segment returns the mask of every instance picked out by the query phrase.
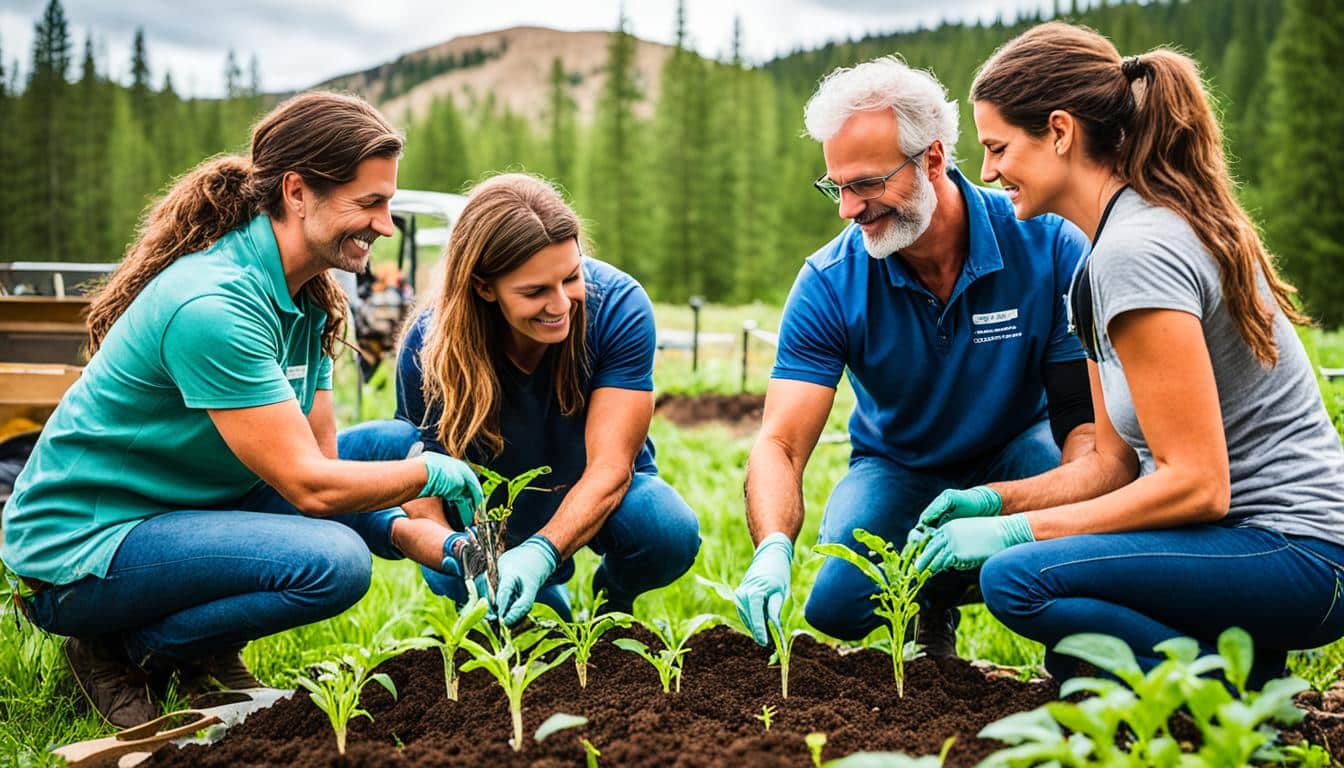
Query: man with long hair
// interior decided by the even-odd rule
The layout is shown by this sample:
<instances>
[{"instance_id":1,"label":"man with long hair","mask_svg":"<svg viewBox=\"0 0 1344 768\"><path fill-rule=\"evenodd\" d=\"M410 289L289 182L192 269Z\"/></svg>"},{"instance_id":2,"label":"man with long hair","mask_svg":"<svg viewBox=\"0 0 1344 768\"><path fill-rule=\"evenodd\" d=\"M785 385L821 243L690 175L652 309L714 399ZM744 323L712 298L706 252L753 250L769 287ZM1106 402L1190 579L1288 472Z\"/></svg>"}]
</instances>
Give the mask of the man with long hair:
<instances>
[{"instance_id":1,"label":"man with long hair","mask_svg":"<svg viewBox=\"0 0 1344 768\"><path fill-rule=\"evenodd\" d=\"M4 510L3 560L24 582L22 608L37 627L69 637L64 646L74 677L97 711L115 726L132 726L156 716L155 695L175 673L186 694L211 686L243 688L259 686L239 654L251 639L339 614L365 594L371 577L370 552L438 564L447 529L428 521L409 520L396 506L417 497L440 497L460 506L480 503L480 489L472 470L460 461L435 454L408 460L358 432L336 438L330 365L343 329L345 299L327 270L363 270L374 239L394 233L389 210L403 140L379 113L357 97L307 92L276 107L253 130L250 156L209 159L178 181L147 216L123 263L96 298L89 313L91 360L49 421ZM361 456L395 460L354 463L337 458L356 449Z\"/></svg>"},{"instance_id":2,"label":"man with long hair","mask_svg":"<svg viewBox=\"0 0 1344 768\"><path fill-rule=\"evenodd\" d=\"M1006 194L972 186L951 163L957 136L957 108L934 77L890 56L829 74L805 108L806 129L822 146L827 173L814 184L853 223L804 263L786 304L761 432L750 455L746 486L748 524L758 548L737 594L740 614L762 645L788 591L793 543L804 521L801 475L831 410L839 377L847 370L858 402L850 422L851 470L833 490L822 519L819 541L842 543L867 555L851 534L859 527L901 545L932 501L934 510L953 502L991 511L1001 502L989 483L1035 475L1091 448L1092 418L1083 350L1069 332L1062 294L1087 243L1078 229L1054 215L1019 223ZM875 587L859 569L836 558L823 563L805 607L811 625L839 639L860 639L881 624L871 599ZM974 578L954 571L932 579L923 592L918 640L931 655L953 655L959 603L973 595Z\"/></svg>"}]
</instances>

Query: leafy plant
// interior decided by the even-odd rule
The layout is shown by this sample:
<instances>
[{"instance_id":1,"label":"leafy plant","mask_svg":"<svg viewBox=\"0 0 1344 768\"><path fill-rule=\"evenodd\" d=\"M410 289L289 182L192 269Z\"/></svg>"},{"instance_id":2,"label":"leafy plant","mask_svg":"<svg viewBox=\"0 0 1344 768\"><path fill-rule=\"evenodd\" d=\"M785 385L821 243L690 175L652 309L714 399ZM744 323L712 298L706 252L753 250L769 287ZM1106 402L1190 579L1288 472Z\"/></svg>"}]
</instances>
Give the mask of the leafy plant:
<instances>
[{"instance_id":1,"label":"leafy plant","mask_svg":"<svg viewBox=\"0 0 1344 768\"><path fill-rule=\"evenodd\" d=\"M381 663L413 647L424 647L423 643L413 640L396 643L383 644L372 650L361 648L333 660L323 660L315 664L316 676L300 673L296 679L297 684L307 690L313 703L326 714L335 734L339 754L344 754L349 720L362 716L372 720L372 714L359 706L362 692L369 682L377 682L396 699L397 693L394 683L387 674L373 672Z\"/></svg>"},{"instance_id":2,"label":"leafy plant","mask_svg":"<svg viewBox=\"0 0 1344 768\"><path fill-rule=\"evenodd\" d=\"M515 751L521 751L523 742L522 697L526 688L542 674L563 662L574 652L570 648L546 661L544 656L564 644L564 640L547 637L547 628L537 627L514 636L507 627L501 624L497 633L487 624L479 622L474 629L486 639L487 645L482 645L470 637L464 638L461 645L475 656L462 665L462 670L485 669L497 680L504 692L510 708L513 730L513 736L509 743Z\"/></svg>"},{"instance_id":3,"label":"leafy plant","mask_svg":"<svg viewBox=\"0 0 1344 768\"><path fill-rule=\"evenodd\" d=\"M670 622L660 619L644 626L662 642L664 648L655 654L645 643L633 638L621 638L612 642L618 647L637 654L654 666L658 673L664 694L670 693L675 682L675 692L680 693L683 658L692 650L684 645L690 637L706 628L720 618L713 614L700 614L682 622Z\"/></svg>"},{"instance_id":4,"label":"leafy plant","mask_svg":"<svg viewBox=\"0 0 1344 768\"><path fill-rule=\"evenodd\" d=\"M906 629L919 613L917 595L931 574L928 570L917 570L915 563L925 542L906 546L899 550L882 538L863 529L854 529L853 534L856 541L869 548L871 555L876 555L881 561L880 565L859 554L843 544L819 544L814 550L826 556L839 558L853 565L866 575L878 588L872 598L879 603L874 613L886 619L890 637L890 652L898 694L903 698Z\"/></svg>"},{"instance_id":5,"label":"leafy plant","mask_svg":"<svg viewBox=\"0 0 1344 768\"><path fill-rule=\"evenodd\" d=\"M945 761L947 755L955 741L955 737L949 737L944 742L939 754L935 756L911 757L903 753L895 752L874 752L864 751L853 753L844 757L824 762L824 768L941 768Z\"/></svg>"},{"instance_id":6,"label":"leafy plant","mask_svg":"<svg viewBox=\"0 0 1344 768\"><path fill-rule=\"evenodd\" d=\"M1291 752L1270 747L1277 732L1271 723L1294 724L1304 716L1293 704L1294 695L1310 687L1304 680L1294 677L1271 680L1258 692L1247 691L1246 684L1254 657L1249 634L1234 627L1218 637L1218 652L1200 657L1198 643L1190 638L1172 638L1154 647L1167 658L1144 674L1128 646L1117 638L1096 634L1080 634L1067 637L1056 646L1055 652L1079 658L1115 676L1121 681L1091 677L1071 678L1060 687L1062 698L1080 692L1094 694L1076 704L1057 700L1034 710L1013 715L986 726L978 735L1014 745L986 757L981 766L1024 766L1053 761L1058 766L1141 766L1154 768L1243 765L1262 760L1304 760L1287 764L1308 764L1314 753L1305 748ZM1183 707L1201 734L1201 747L1191 754L1169 731L1169 719Z\"/></svg>"},{"instance_id":7,"label":"leafy plant","mask_svg":"<svg viewBox=\"0 0 1344 768\"><path fill-rule=\"evenodd\" d=\"M454 701L458 700L458 677L456 673L454 656L468 634L485 616L489 609L489 603L483 598L476 598L467 604L460 612L453 600L435 600L427 602L422 616L428 625L425 631L436 636L433 642L441 652L443 664L447 698Z\"/></svg>"},{"instance_id":8,"label":"leafy plant","mask_svg":"<svg viewBox=\"0 0 1344 768\"><path fill-rule=\"evenodd\" d=\"M538 490L549 491L550 489L530 487L529 483L538 476L548 474L553 470L548 466L538 467L524 472L512 478L508 478L484 466L472 463L472 467L481 477L483 504L475 511L473 530L475 542L484 556L489 593L492 603L498 586L498 560L505 548L508 519L511 515L516 498L525 490ZM490 508L489 501L496 489L502 485L506 487L506 502ZM467 574L469 584L476 574Z\"/></svg>"},{"instance_id":9,"label":"leafy plant","mask_svg":"<svg viewBox=\"0 0 1344 768\"><path fill-rule=\"evenodd\" d=\"M809 750L812 762L815 768L822 768L822 751L827 741L827 735L822 732L813 732L805 735L805 742Z\"/></svg>"},{"instance_id":10,"label":"leafy plant","mask_svg":"<svg viewBox=\"0 0 1344 768\"><path fill-rule=\"evenodd\" d=\"M556 713L543 722L534 735L535 741L540 742L557 731L584 726L590 721L585 717L560 713ZM600 768L597 759L600 755L600 751L586 738L581 738L580 742L585 749L586 768Z\"/></svg>"},{"instance_id":11,"label":"leafy plant","mask_svg":"<svg viewBox=\"0 0 1344 768\"><path fill-rule=\"evenodd\" d=\"M754 715L754 718L760 720L763 724L765 732L768 732L772 724L773 717L777 711L776 707L769 705L764 705L760 714Z\"/></svg>"},{"instance_id":12,"label":"leafy plant","mask_svg":"<svg viewBox=\"0 0 1344 768\"><path fill-rule=\"evenodd\" d=\"M599 593L594 600L591 608L573 621L566 621L550 606L543 603L536 603L532 611L539 615L543 625L556 630L574 650L574 661L581 688L586 688L588 665L594 647L603 634L616 627L626 627L633 621L633 617L620 613L601 613L600 609L605 601L605 594Z\"/></svg>"},{"instance_id":13,"label":"leafy plant","mask_svg":"<svg viewBox=\"0 0 1344 768\"><path fill-rule=\"evenodd\" d=\"M813 637L804 617L804 611L796 590L791 590L789 596L781 603L780 625L776 626L773 622L768 622L768 631L773 642L774 651L769 663L779 665L781 677L781 690L782 698L788 699L789 668L794 641L803 636ZM696 575L697 582L710 589L722 599L735 604L733 589L725 583L712 580Z\"/></svg>"}]
</instances>

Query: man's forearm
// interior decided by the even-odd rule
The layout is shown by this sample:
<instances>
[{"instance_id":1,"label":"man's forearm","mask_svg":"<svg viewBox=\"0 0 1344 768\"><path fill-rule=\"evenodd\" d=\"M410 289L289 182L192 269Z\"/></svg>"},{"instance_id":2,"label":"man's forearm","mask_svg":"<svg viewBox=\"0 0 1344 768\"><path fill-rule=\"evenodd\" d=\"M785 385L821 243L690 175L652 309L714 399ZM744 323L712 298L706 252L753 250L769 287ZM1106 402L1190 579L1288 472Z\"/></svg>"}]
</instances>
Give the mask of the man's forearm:
<instances>
[{"instance_id":1,"label":"man's forearm","mask_svg":"<svg viewBox=\"0 0 1344 768\"><path fill-rule=\"evenodd\" d=\"M779 443L769 440L760 440L753 449L749 458L745 483L746 511L747 521L754 545L774 532L783 532L792 540L796 539L804 521L804 505L802 493L802 473Z\"/></svg>"},{"instance_id":2,"label":"man's forearm","mask_svg":"<svg viewBox=\"0 0 1344 768\"><path fill-rule=\"evenodd\" d=\"M624 468L598 465L589 465L574 486L566 495L553 517L539 532L555 546L562 560L571 556L595 536L611 514L621 502L629 488L633 475L632 469L628 466Z\"/></svg>"},{"instance_id":3,"label":"man's forearm","mask_svg":"<svg viewBox=\"0 0 1344 768\"><path fill-rule=\"evenodd\" d=\"M1095 498L1123 486L1133 479L1131 471L1120 459L1093 450L1074 457L1060 466L1043 474L1021 480L989 483L988 487L999 493L1003 501L1002 515L1054 507Z\"/></svg>"}]
</instances>

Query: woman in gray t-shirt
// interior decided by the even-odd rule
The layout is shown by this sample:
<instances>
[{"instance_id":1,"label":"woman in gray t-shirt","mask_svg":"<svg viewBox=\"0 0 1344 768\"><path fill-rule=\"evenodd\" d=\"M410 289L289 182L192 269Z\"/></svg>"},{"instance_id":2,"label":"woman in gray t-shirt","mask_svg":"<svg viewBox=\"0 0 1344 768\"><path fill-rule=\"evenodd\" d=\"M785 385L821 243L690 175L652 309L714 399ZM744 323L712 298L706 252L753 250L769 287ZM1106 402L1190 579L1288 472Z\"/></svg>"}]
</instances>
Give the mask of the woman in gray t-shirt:
<instances>
[{"instance_id":1,"label":"woman in gray t-shirt","mask_svg":"<svg viewBox=\"0 0 1344 768\"><path fill-rule=\"evenodd\" d=\"M1096 420L1095 451L1042 476L988 487L1001 504L944 503L920 520L931 531L923 561L936 569L982 567L981 584L988 609L1015 631L1051 646L1074 632L1101 632L1125 639L1146 669L1163 659L1152 647L1174 636L1193 636L1210 652L1222 630L1237 625L1250 633L1258 651L1251 678L1257 683L1283 673L1287 650L1323 645L1344 635L1344 606L1335 602L1344 560L1344 456L1293 322L1302 322L1253 225L1235 198L1217 127L1192 60L1166 49L1123 60L1108 40L1091 31L1054 21L1034 28L1002 47L980 70L972 90L977 128L986 152L982 177L1007 189L1020 219L1053 211L1093 236L1094 250L1075 278L1070 300L1075 328L1089 352ZM1046 666L1057 676L1073 675L1070 660L1050 653Z\"/></svg>"}]
</instances>

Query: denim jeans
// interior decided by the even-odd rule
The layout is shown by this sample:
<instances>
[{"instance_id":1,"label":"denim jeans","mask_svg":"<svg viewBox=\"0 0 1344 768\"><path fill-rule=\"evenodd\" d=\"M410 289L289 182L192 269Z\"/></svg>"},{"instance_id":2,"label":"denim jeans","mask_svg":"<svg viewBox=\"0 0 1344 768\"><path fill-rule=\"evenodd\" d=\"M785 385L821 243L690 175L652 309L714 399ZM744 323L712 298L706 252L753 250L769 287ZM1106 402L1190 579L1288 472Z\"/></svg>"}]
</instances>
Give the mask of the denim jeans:
<instances>
[{"instance_id":1,"label":"denim jeans","mask_svg":"<svg viewBox=\"0 0 1344 768\"><path fill-rule=\"evenodd\" d=\"M141 663L152 653L182 662L223 650L241 648L247 641L339 614L359 600L368 589L371 576L370 551L387 558L402 558L389 539L392 520L403 514L399 509L321 519L306 517L264 484L228 508L174 511L137 523L120 545L104 579L93 576L36 593L27 603L28 613L36 626L57 634L82 637L115 636L121 640L130 658ZM382 440L377 433L356 427L337 436L341 458L404 459L405 447Z\"/></svg>"},{"instance_id":2,"label":"denim jeans","mask_svg":"<svg viewBox=\"0 0 1344 768\"><path fill-rule=\"evenodd\" d=\"M695 514L675 490L654 473L636 472L622 500L586 546L603 558L593 577L593 592L606 591L607 609L629 613L636 597L643 593L668 585L685 573L694 562L700 546L699 525ZM573 559L568 559L559 564L555 572L539 591L537 601L550 605L565 618L570 618L569 597L564 586L574 575ZM380 434L382 443L404 445L402 453L419 438L417 429L406 421L388 420L360 425ZM468 598L464 581L422 566L422 573L430 589L461 604ZM510 519L506 545L512 547L541 529L549 521L516 515Z\"/></svg>"},{"instance_id":3,"label":"denim jeans","mask_svg":"<svg viewBox=\"0 0 1344 768\"><path fill-rule=\"evenodd\" d=\"M1255 642L1256 660L1250 680L1257 686L1283 673L1287 650L1318 647L1344 636L1344 603L1340 594L1344 564L1344 546L1249 525L1200 525L1172 529L1121 533L1080 535L1018 545L993 556L982 566L981 587L988 610L1013 631L1051 647L1074 632L1099 632L1126 640L1145 671L1165 658L1152 650L1155 645L1172 637L1191 636L1200 642L1203 653L1215 652L1218 634L1235 625L1247 631ZM1061 680L1076 674L1076 660L1047 650L1046 667Z\"/></svg>"},{"instance_id":4,"label":"denim jeans","mask_svg":"<svg viewBox=\"0 0 1344 768\"><path fill-rule=\"evenodd\" d=\"M826 505L817 543L842 543L866 556L867 548L856 543L851 532L859 527L901 547L922 511L939 493L950 488L965 488L989 482L1019 479L1039 474L1060 465L1060 451L1045 420L1032 426L981 461L938 472L907 469L882 458L865 456L851 458L849 473L837 484ZM836 558L824 560L805 606L805 618L815 629L842 640L858 640L886 622L874 614L876 586L856 567ZM952 607L975 597L976 572L946 571L929 579L919 598L925 609Z\"/></svg>"}]
</instances>

